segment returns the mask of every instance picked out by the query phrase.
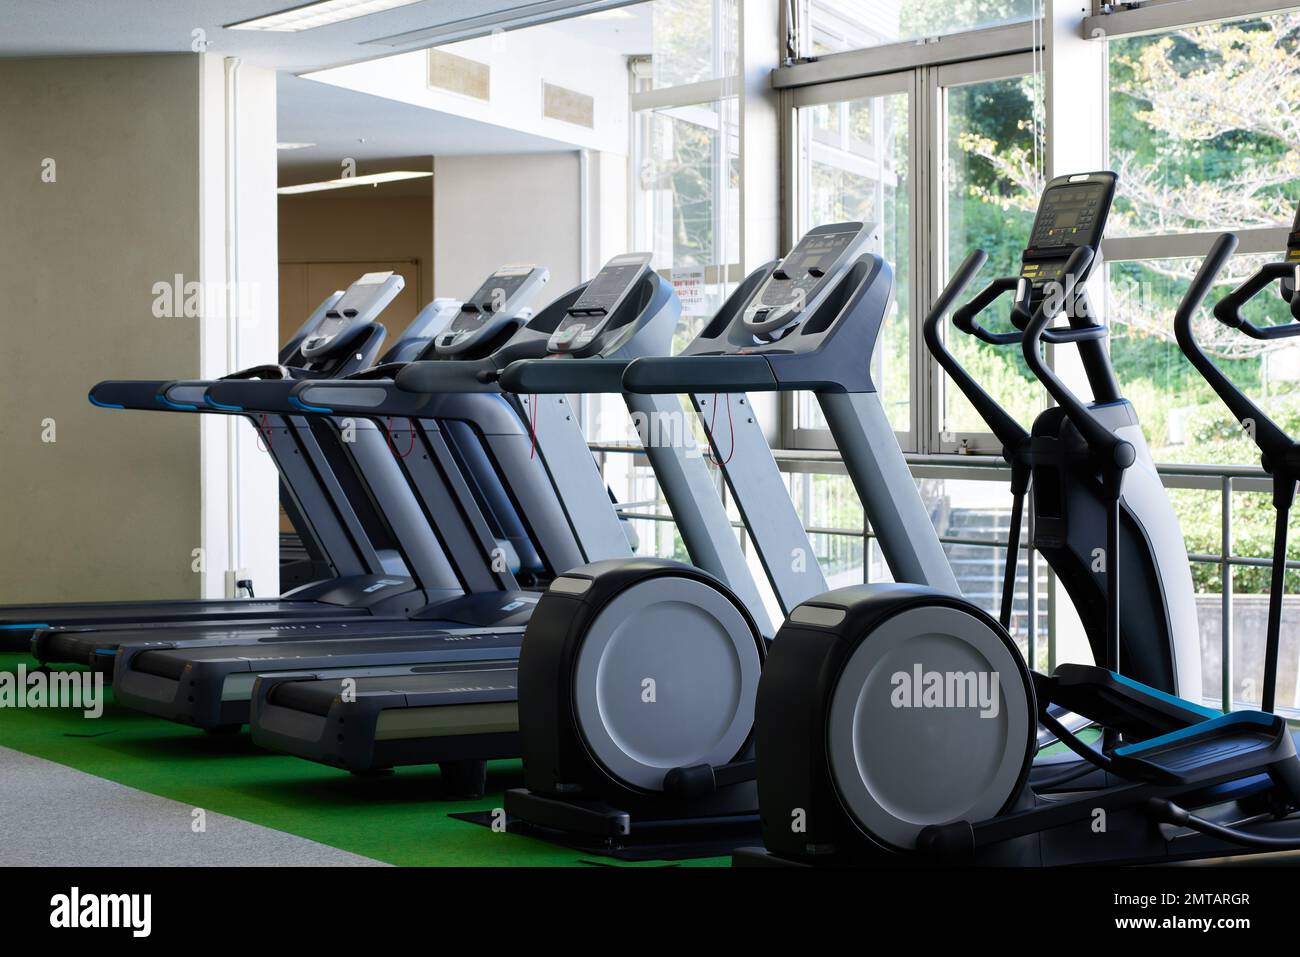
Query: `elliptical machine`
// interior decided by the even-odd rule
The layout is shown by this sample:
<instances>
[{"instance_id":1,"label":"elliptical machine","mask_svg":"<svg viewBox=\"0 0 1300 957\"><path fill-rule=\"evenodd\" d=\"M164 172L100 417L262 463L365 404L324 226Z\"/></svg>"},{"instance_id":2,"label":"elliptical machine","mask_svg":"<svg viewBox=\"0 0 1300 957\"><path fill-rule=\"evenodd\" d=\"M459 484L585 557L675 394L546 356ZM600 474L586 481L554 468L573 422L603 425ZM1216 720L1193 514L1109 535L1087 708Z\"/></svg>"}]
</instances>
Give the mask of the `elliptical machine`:
<instances>
[{"instance_id":1,"label":"elliptical machine","mask_svg":"<svg viewBox=\"0 0 1300 957\"><path fill-rule=\"evenodd\" d=\"M1047 560L1078 612L1096 662L1107 661L1107 577L1095 558L1096 530L1105 524L1109 497L1117 495L1120 512L1119 549L1125 572L1125 602L1119 630L1124 675L1170 694L1201 698L1201 660L1194 590L1181 529L1159 478L1133 406L1121 393L1103 338L1082 337L1077 343L1079 359L1093 396L1091 417L1132 446L1136 460L1124 471L1122 489L1092 468L1089 433L1078 428L1062 406L1046 409L1027 431L977 383L948 348L940 328L946 310L934 308L923 323L923 335L931 353L993 432L1011 469L1013 503L999 619L1010 630L1024 505L1032 483L1033 541L1029 544ZM1060 284L1065 253L1077 246L1099 247L1117 184L1116 174L1106 171L1057 177L1045 187L1018 276L997 278L953 314L953 328L992 346L1018 346L1031 314L1051 282ZM1005 293L1013 293L1009 331L992 331L979 318ZM1080 276L1069 320L1075 326L1087 324L1093 312ZM973 253L958 275L980 267L983 253Z\"/></svg>"},{"instance_id":2,"label":"elliptical machine","mask_svg":"<svg viewBox=\"0 0 1300 957\"><path fill-rule=\"evenodd\" d=\"M539 828L613 840L700 824L709 836L754 828L756 807L752 734L754 691L768 644L754 624L756 610L716 578L677 562L637 560L590 564L559 577L540 601L524 637L519 666L519 700L526 787L506 792L505 807L510 816ZM708 428L710 443L787 615L826 586L745 394L750 391L813 390L831 424L895 578L956 592L956 583L866 370L892 291L892 270L882 258L867 251L875 241L875 227L845 222L812 229L781 262L762 267L748 278L680 357L640 359L611 371L624 392L639 397L689 394ZM502 385L525 392L537 387L535 374L563 364L543 361L507 368ZM719 426L724 399L732 438ZM776 476L760 489L756 476Z\"/></svg>"},{"instance_id":3,"label":"elliptical machine","mask_svg":"<svg viewBox=\"0 0 1300 957\"><path fill-rule=\"evenodd\" d=\"M950 598L907 586L861 586L829 592L795 611L774 642L759 690L756 732L764 849L741 851L735 863L839 864L903 860L1022 865L1150 862L1300 847L1300 764L1285 720L1256 710L1220 714L1120 674L1119 589L1125 552L1120 543L1124 480L1138 457L1133 444L1116 434L1043 363L1041 344L1097 342L1107 331L1075 308L1069 326L1048 330L1053 315L1074 299L1075 280L1088 272L1094 254L1088 246L1064 246L1051 257L1065 295L1043 296L1019 332L1024 358L1088 445L1090 469L1108 495L1105 522L1093 531L1106 556L1105 668L1067 663L1050 676L1030 672L1001 625ZM1051 794L1028 780L1038 722L1083 761L1106 776L1105 786ZM1229 237L1218 243L1181 304L1175 323L1180 343L1190 340L1190 321L1236 243ZM1097 723L1104 731L1102 749L1089 746L1056 718L1062 707ZM946 312L983 262L979 254L969 258L941 296L935 311ZM967 628L942 627L944 613L952 623L964 614ZM1294 443L1285 454L1300 463Z\"/></svg>"}]
</instances>

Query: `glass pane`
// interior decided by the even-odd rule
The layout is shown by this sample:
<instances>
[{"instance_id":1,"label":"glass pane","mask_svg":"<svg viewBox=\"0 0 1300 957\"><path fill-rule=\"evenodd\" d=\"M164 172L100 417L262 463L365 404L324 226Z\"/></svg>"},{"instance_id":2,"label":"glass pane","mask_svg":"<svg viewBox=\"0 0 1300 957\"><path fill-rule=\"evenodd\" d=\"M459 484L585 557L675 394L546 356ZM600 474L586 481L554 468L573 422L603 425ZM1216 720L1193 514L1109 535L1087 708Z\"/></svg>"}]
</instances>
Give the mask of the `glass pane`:
<instances>
[{"instance_id":1,"label":"glass pane","mask_svg":"<svg viewBox=\"0 0 1300 957\"><path fill-rule=\"evenodd\" d=\"M655 0L650 4L652 27L651 83L653 88L670 87L734 76L737 70L738 0Z\"/></svg>"},{"instance_id":2,"label":"glass pane","mask_svg":"<svg viewBox=\"0 0 1300 957\"><path fill-rule=\"evenodd\" d=\"M1002 23L1026 20L1034 16L1036 0L963 0L955 3L950 0L808 0L806 28L801 51L805 56L816 56L924 37L943 35Z\"/></svg>"},{"instance_id":3,"label":"glass pane","mask_svg":"<svg viewBox=\"0 0 1300 957\"><path fill-rule=\"evenodd\" d=\"M846 474L790 473L789 482L796 508L813 544L820 565L830 587L834 588L863 583L863 569L863 510L851 481Z\"/></svg>"},{"instance_id":4,"label":"glass pane","mask_svg":"<svg viewBox=\"0 0 1300 957\"><path fill-rule=\"evenodd\" d=\"M972 250L983 249L990 259L975 282L980 285L996 277L1018 275L1022 251L1030 230L1037 202L1043 187L1041 143L1036 142L1035 114L1042 109L1041 84L1032 76L1020 76L946 88L946 166L945 175L946 259L941 274L945 281ZM1028 369L1018 348L995 347L968 336L954 336L945 326L949 347L974 378L1017 419L1026 424L1045 406L1044 392ZM942 433L989 431L962 393L941 375L943 402ZM1005 317L1011 300L1007 297L1000 300L981 322L994 329L1011 328L996 319L999 308Z\"/></svg>"},{"instance_id":5,"label":"glass pane","mask_svg":"<svg viewBox=\"0 0 1300 957\"><path fill-rule=\"evenodd\" d=\"M855 220L880 224L884 248L877 250L895 269L895 297L872 362L873 376L894 429L904 432L911 431L909 322L911 295L909 129L909 97L905 92L801 108L799 112L799 233L822 224ZM805 396L796 402L796 428L822 429L826 427L816 403Z\"/></svg>"},{"instance_id":6,"label":"glass pane","mask_svg":"<svg viewBox=\"0 0 1300 957\"><path fill-rule=\"evenodd\" d=\"M1200 262L1197 258L1108 263L1106 315L1111 326L1111 355L1122 390L1134 405L1157 462L1259 464L1259 451L1205 381L1195 372L1173 339L1173 316ZM1283 428L1300 435L1300 345L1292 340L1257 341L1221 325L1203 308L1193 324L1198 340L1220 367ZM1234 257L1207 299L1211 304L1266 262L1279 260L1280 254ZM1245 310L1246 317L1257 323L1292 322L1286 304L1278 296L1260 295Z\"/></svg>"},{"instance_id":7,"label":"glass pane","mask_svg":"<svg viewBox=\"0 0 1300 957\"><path fill-rule=\"evenodd\" d=\"M1120 174L1119 195L1108 233L1112 235L1144 235L1286 224L1291 221L1300 187L1300 99L1287 93L1300 87L1300 12L1251 20L1183 28L1174 33L1123 38L1109 42L1111 166Z\"/></svg>"},{"instance_id":8,"label":"glass pane","mask_svg":"<svg viewBox=\"0 0 1300 957\"><path fill-rule=\"evenodd\" d=\"M653 266L671 274L683 298L683 319L674 347L679 351L702 327L704 319L716 312L729 290L727 266L739 255L739 177L736 102L733 97L719 102L636 113L636 175L634 203L635 247L654 252Z\"/></svg>"}]
</instances>

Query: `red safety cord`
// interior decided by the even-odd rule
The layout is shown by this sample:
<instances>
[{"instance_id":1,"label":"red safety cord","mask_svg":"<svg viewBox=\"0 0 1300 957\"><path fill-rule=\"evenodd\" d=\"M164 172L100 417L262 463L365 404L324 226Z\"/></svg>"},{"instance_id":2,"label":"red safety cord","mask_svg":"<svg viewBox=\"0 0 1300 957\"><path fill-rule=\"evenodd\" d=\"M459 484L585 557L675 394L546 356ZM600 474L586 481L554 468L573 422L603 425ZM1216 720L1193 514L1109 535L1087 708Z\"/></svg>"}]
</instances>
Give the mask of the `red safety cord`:
<instances>
[{"instance_id":1,"label":"red safety cord","mask_svg":"<svg viewBox=\"0 0 1300 957\"><path fill-rule=\"evenodd\" d=\"M260 451L269 453L272 442L272 431L269 426L267 414L262 414L260 423L257 429L258 434L257 445Z\"/></svg>"},{"instance_id":2,"label":"red safety cord","mask_svg":"<svg viewBox=\"0 0 1300 957\"><path fill-rule=\"evenodd\" d=\"M707 457L710 462L720 467L725 467L731 460L735 450L735 443L734 424L730 399L730 392L726 396L727 414L730 438L730 447L725 459L719 464L712 454ZM718 393L713 393L713 407L708 431L711 438L713 437L716 420L718 401Z\"/></svg>"},{"instance_id":3,"label":"red safety cord","mask_svg":"<svg viewBox=\"0 0 1300 957\"><path fill-rule=\"evenodd\" d=\"M386 419L385 435L389 446L394 455L400 459L405 459L414 450L415 442L415 438L413 422L409 417L406 419L408 428L410 435L410 442L408 448L405 452L399 452L395 446L392 436L391 425L391 416Z\"/></svg>"}]
</instances>

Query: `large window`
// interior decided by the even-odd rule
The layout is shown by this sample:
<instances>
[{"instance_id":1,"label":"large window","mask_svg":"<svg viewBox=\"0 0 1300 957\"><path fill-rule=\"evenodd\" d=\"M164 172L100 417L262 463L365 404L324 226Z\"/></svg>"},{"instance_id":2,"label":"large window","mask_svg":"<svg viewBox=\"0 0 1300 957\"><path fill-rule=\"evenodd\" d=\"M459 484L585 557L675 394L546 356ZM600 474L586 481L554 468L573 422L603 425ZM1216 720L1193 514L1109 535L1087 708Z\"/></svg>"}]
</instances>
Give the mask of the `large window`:
<instances>
[{"instance_id":1,"label":"large window","mask_svg":"<svg viewBox=\"0 0 1300 957\"><path fill-rule=\"evenodd\" d=\"M912 338L911 251L911 77L893 76L845 85L834 85L802 100L797 110L798 146L798 234L828 222L859 221L876 225L881 233L878 251L895 269L895 297L872 362L873 377L895 431L909 436L913 431L911 391ZM796 445L823 445L830 440L819 409L811 395L801 394L792 403Z\"/></svg>"},{"instance_id":2,"label":"large window","mask_svg":"<svg viewBox=\"0 0 1300 957\"><path fill-rule=\"evenodd\" d=\"M937 96L941 105L943 170L938 188L941 214L937 239L942 243L938 281L945 283L972 249L982 249L989 257L978 281L1017 274L1039 196L1045 183L1041 118L1042 82L1029 56L1016 56L940 68L936 73ZM1045 396L1018 349L994 346L966 336L948 337L949 348L983 387L1016 418L1027 425L1044 406ZM939 420L938 449L997 450L982 438L988 429L962 393L941 376L938 384ZM1010 327L991 319L990 324L999 329ZM1005 310L1008 299L998 303Z\"/></svg>"},{"instance_id":3,"label":"large window","mask_svg":"<svg viewBox=\"0 0 1300 957\"><path fill-rule=\"evenodd\" d=\"M1234 257L1207 301L1211 303L1265 262L1278 260L1300 193L1300 12L1242 21L1191 26L1170 32L1111 40L1109 50L1111 164L1120 175L1120 190L1107 241L1106 309L1117 376L1137 409L1156 460L1163 462L1258 466L1259 452L1202 378L1192 372L1173 339L1173 315L1216 232L1237 231L1246 253ZM1243 481L1225 494L1223 488L1170 490L1189 553L1207 557L1233 555L1234 565L1206 560L1192 563L1202 637L1205 695L1254 704L1260 700L1269 569L1250 563L1271 557L1273 516L1270 496ZM1194 322L1197 335L1223 369L1292 434L1300 433L1300 348L1288 341L1258 342L1224 327L1203 310ZM1279 704L1295 705L1298 642L1284 640L1300 618L1300 599L1286 599ZM1291 321L1281 298L1262 296L1248 308L1253 321L1272 323ZM1232 671L1224 674L1224 636L1233 649ZM1224 542L1224 508L1228 512L1231 541ZM1224 621L1225 585L1232 616ZM1300 557L1294 541L1289 556Z\"/></svg>"}]
</instances>

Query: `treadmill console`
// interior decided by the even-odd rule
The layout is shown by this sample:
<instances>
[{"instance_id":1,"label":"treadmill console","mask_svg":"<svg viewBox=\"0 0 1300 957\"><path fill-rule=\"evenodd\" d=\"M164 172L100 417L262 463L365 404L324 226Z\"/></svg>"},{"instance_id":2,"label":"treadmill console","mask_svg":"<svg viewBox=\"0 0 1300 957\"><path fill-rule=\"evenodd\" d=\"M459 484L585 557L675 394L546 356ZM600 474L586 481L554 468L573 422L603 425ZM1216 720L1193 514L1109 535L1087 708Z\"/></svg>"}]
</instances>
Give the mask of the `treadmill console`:
<instances>
[{"instance_id":1,"label":"treadmill console","mask_svg":"<svg viewBox=\"0 0 1300 957\"><path fill-rule=\"evenodd\" d=\"M576 353L588 347L604 330L618 308L650 270L651 253L631 253L615 257L605 264L596 276L591 280L548 339L547 351L553 353Z\"/></svg>"},{"instance_id":2,"label":"treadmill console","mask_svg":"<svg viewBox=\"0 0 1300 957\"><path fill-rule=\"evenodd\" d=\"M530 265L507 265L498 269L462 304L458 313L446 329L435 339L435 355L446 357L461 355L496 336L505 325L519 318L526 305L549 279L549 270L543 267Z\"/></svg>"},{"instance_id":3,"label":"treadmill console","mask_svg":"<svg viewBox=\"0 0 1300 957\"><path fill-rule=\"evenodd\" d=\"M781 260L745 308L743 321L757 341L773 342L790 333L819 298L865 249L878 234L876 227L860 223L841 223L816 228L807 233L787 256Z\"/></svg>"},{"instance_id":4,"label":"treadmill console","mask_svg":"<svg viewBox=\"0 0 1300 957\"><path fill-rule=\"evenodd\" d=\"M1021 278L1027 282L1027 287L1017 297L1032 310L1042 297L1047 284L1062 281L1066 262L1076 247L1086 245L1098 251L1116 189L1117 177L1110 171L1057 177L1048 184L1042 196L1031 232L1030 244L1022 256ZM1076 277L1081 282L1087 277Z\"/></svg>"},{"instance_id":5,"label":"treadmill console","mask_svg":"<svg viewBox=\"0 0 1300 957\"><path fill-rule=\"evenodd\" d=\"M371 322L404 287L404 278L391 272L367 273L351 285L328 311L319 326L302 341L299 350L306 359L317 359L329 353L337 343L351 348L351 343L340 341L343 333L363 323Z\"/></svg>"}]
</instances>

